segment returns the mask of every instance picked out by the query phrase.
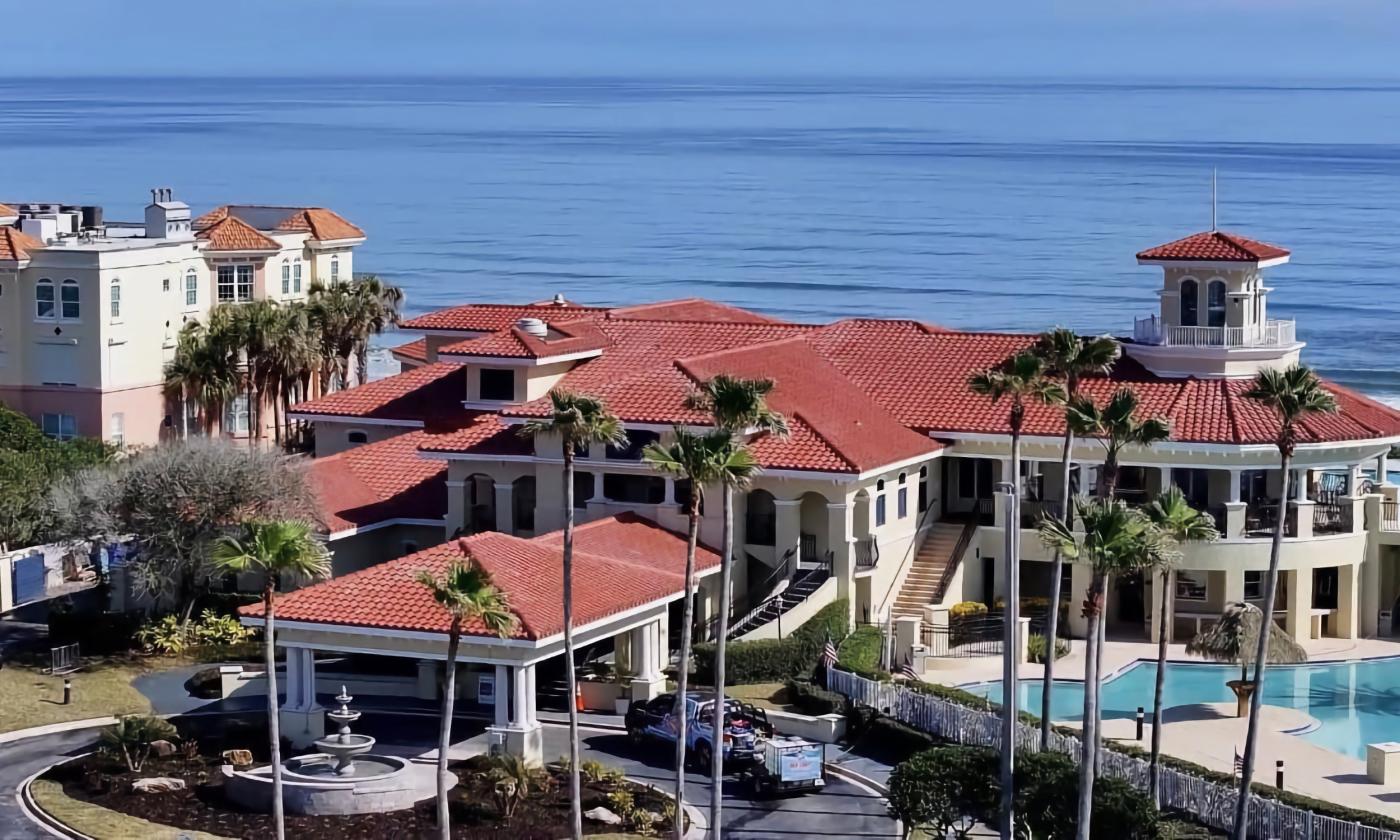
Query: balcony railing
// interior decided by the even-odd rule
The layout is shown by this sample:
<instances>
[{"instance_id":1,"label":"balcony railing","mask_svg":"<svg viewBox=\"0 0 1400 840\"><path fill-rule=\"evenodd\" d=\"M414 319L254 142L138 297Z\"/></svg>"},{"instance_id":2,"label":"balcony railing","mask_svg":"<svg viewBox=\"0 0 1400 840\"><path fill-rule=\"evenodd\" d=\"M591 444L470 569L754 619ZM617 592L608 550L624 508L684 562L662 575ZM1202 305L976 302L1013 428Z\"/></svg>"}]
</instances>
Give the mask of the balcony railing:
<instances>
[{"instance_id":1,"label":"balcony railing","mask_svg":"<svg viewBox=\"0 0 1400 840\"><path fill-rule=\"evenodd\" d=\"M1353 505L1349 500L1344 502L1318 502L1313 505L1313 534L1353 533Z\"/></svg>"},{"instance_id":2,"label":"balcony railing","mask_svg":"<svg viewBox=\"0 0 1400 840\"><path fill-rule=\"evenodd\" d=\"M1382 501L1380 508L1380 530L1387 531L1400 531L1400 506L1396 502L1386 501Z\"/></svg>"},{"instance_id":3,"label":"balcony railing","mask_svg":"<svg viewBox=\"0 0 1400 840\"><path fill-rule=\"evenodd\" d=\"M1192 347L1285 347L1295 343L1295 320L1269 320L1263 324L1247 327L1172 326L1164 324L1157 315L1135 320L1134 339L1139 344Z\"/></svg>"},{"instance_id":4,"label":"balcony railing","mask_svg":"<svg viewBox=\"0 0 1400 840\"><path fill-rule=\"evenodd\" d=\"M857 539L854 545L856 564L857 568L865 568L874 567L878 563L880 554L876 538L872 535L864 538Z\"/></svg>"}]
</instances>

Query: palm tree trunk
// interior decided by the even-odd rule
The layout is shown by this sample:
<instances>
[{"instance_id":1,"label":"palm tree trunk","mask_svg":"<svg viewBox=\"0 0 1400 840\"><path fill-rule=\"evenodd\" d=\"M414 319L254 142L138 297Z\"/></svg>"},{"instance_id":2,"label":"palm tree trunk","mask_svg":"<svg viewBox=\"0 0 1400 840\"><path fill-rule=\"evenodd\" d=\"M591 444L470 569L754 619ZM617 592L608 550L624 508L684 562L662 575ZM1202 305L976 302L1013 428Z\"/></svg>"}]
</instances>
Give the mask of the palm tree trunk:
<instances>
[{"instance_id":1,"label":"palm tree trunk","mask_svg":"<svg viewBox=\"0 0 1400 840\"><path fill-rule=\"evenodd\" d=\"M563 444L563 487L564 509L563 554L563 601L566 680L568 695L571 822L571 836L576 840L582 838L582 804L581 797L579 716L576 700L578 696L573 635L573 594L572 590L574 511L574 443L566 437Z\"/></svg>"},{"instance_id":2,"label":"palm tree trunk","mask_svg":"<svg viewBox=\"0 0 1400 840\"><path fill-rule=\"evenodd\" d=\"M1097 679L1093 685L1093 690L1096 695L1096 712L1099 716L1095 722L1095 732L1093 756L1093 766L1095 778L1101 775L1103 754L1102 689L1101 683ZM1107 607L1106 602L1106 596L1111 584L1112 576L1106 576L1104 583L1104 596L1105 602L1100 612L1098 628L1098 639L1099 643L1096 653L1095 671L1098 675L1103 673L1103 657L1106 644Z\"/></svg>"},{"instance_id":3,"label":"palm tree trunk","mask_svg":"<svg viewBox=\"0 0 1400 840\"><path fill-rule=\"evenodd\" d=\"M182 385L180 395L181 427L182 439L188 439L189 435L188 400L187 389Z\"/></svg>"},{"instance_id":4,"label":"palm tree trunk","mask_svg":"<svg viewBox=\"0 0 1400 840\"><path fill-rule=\"evenodd\" d=\"M1047 642L1043 676L1040 743L1041 752L1047 750L1052 724L1052 699L1055 664L1054 647L1058 636L1059 610L1061 595L1061 581L1063 573L1063 558L1058 549L1054 554L1051 571L1049 612L1046 631ZM1074 434L1067 423L1061 463L1062 470L1061 521L1069 528L1071 520L1070 479Z\"/></svg>"},{"instance_id":5,"label":"palm tree trunk","mask_svg":"<svg viewBox=\"0 0 1400 840\"><path fill-rule=\"evenodd\" d=\"M1017 688L1019 611L1019 562L1020 524L1019 518L1020 468L1020 423L1013 420L1011 455L1011 510L1004 525L1007 536L1006 571L1004 587L1003 698L1002 704L1000 774L1001 793L999 828L1002 840L1014 840L1014 759L1019 702L1019 692Z\"/></svg>"},{"instance_id":6,"label":"palm tree trunk","mask_svg":"<svg viewBox=\"0 0 1400 840\"><path fill-rule=\"evenodd\" d=\"M684 583L683 614L680 649L678 661L676 705L673 713L677 726L677 737L675 754L676 770L675 790L676 816L673 827L674 840L682 840L684 833L684 805L685 761L687 733L686 704L689 659L691 651L694 604L694 570L700 518L700 488L692 481L688 515L687 553ZM716 713L713 725L718 732L723 726L722 717Z\"/></svg>"},{"instance_id":7,"label":"palm tree trunk","mask_svg":"<svg viewBox=\"0 0 1400 840\"><path fill-rule=\"evenodd\" d=\"M280 387L276 381L270 383L272 394L270 401L273 416L274 436L274 442L280 450L282 444L282 429L280 411L281 400L279 394Z\"/></svg>"},{"instance_id":8,"label":"palm tree trunk","mask_svg":"<svg viewBox=\"0 0 1400 840\"><path fill-rule=\"evenodd\" d=\"M281 773L279 707L276 668L274 617L274 601L275 577L269 573L264 584L265 636L265 663L267 687L268 723L270 746L270 763L273 793L272 811L276 840L284 840L285 834L283 803L283 785Z\"/></svg>"},{"instance_id":9,"label":"palm tree trunk","mask_svg":"<svg viewBox=\"0 0 1400 840\"><path fill-rule=\"evenodd\" d=\"M1280 498L1271 547L1270 562L1265 584L1263 613L1256 652L1253 690L1250 700L1250 709L1232 839L1246 840L1248 811L1255 763L1259 717L1277 588L1281 546L1286 523L1291 459L1291 452L1281 446L1281 483Z\"/></svg>"},{"instance_id":10,"label":"palm tree trunk","mask_svg":"<svg viewBox=\"0 0 1400 840\"><path fill-rule=\"evenodd\" d=\"M1161 589L1158 613L1158 645L1157 668L1155 679L1151 748L1149 766L1149 794L1155 807L1160 808L1159 795L1159 786L1162 718L1168 639L1168 623L1169 591L1172 581L1172 572L1168 569L1163 569L1161 576Z\"/></svg>"},{"instance_id":11,"label":"palm tree trunk","mask_svg":"<svg viewBox=\"0 0 1400 840\"><path fill-rule=\"evenodd\" d=\"M454 613L450 627L443 681L442 717L440 722L437 764L437 794L436 809L440 840L450 840L451 834L448 795L448 753L450 746L455 700L456 661L461 631L461 618Z\"/></svg>"},{"instance_id":12,"label":"palm tree trunk","mask_svg":"<svg viewBox=\"0 0 1400 840\"><path fill-rule=\"evenodd\" d=\"M367 341L363 341L358 344L356 353L357 367L357 385L364 385L368 380L368 345Z\"/></svg>"},{"instance_id":13,"label":"palm tree trunk","mask_svg":"<svg viewBox=\"0 0 1400 840\"><path fill-rule=\"evenodd\" d=\"M1098 717L1098 694L1088 689L1084 694L1082 741L1079 772L1080 777L1076 835L1077 840L1089 840L1092 814L1093 789L1095 777L1093 747L1095 742ZM1092 578L1088 596L1089 625L1086 643L1085 672L1084 682L1086 686L1093 686L1097 680L1097 650L1099 646L1099 624L1102 618L1102 603L1104 583L1104 575L1096 570Z\"/></svg>"},{"instance_id":14,"label":"palm tree trunk","mask_svg":"<svg viewBox=\"0 0 1400 840\"><path fill-rule=\"evenodd\" d=\"M728 622L731 599L731 580L733 557L733 488L726 483L722 487L722 544L720 598L714 669L715 688L714 709L725 710L725 699L724 695ZM711 837L719 840L722 836L722 801L723 755L721 735L717 730L715 736L716 745L712 750L712 765L711 769L712 785L710 819ZM715 720L722 720L717 710Z\"/></svg>"},{"instance_id":15,"label":"palm tree trunk","mask_svg":"<svg viewBox=\"0 0 1400 840\"><path fill-rule=\"evenodd\" d=\"M255 444L254 437L254 390L251 375L245 382L245 397L247 401L246 410L247 410L248 440L249 447L253 448Z\"/></svg>"}]
</instances>

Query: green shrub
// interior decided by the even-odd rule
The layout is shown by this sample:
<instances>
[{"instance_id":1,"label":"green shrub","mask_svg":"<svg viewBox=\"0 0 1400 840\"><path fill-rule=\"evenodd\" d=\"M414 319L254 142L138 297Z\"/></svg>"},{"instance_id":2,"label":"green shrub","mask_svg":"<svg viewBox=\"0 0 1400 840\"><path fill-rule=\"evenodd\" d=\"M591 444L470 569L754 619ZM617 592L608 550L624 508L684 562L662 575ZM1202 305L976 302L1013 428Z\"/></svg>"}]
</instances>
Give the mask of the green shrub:
<instances>
[{"instance_id":1,"label":"green shrub","mask_svg":"<svg viewBox=\"0 0 1400 840\"><path fill-rule=\"evenodd\" d=\"M1046 646L1046 639L1043 634L1035 633L1029 635L1027 639L1028 659L1030 663L1041 663L1045 662ZM1056 638L1055 649L1055 656L1057 660L1067 655L1070 651L1070 644L1065 640Z\"/></svg>"},{"instance_id":2,"label":"green shrub","mask_svg":"<svg viewBox=\"0 0 1400 840\"><path fill-rule=\"evenodd\" d=\"M931 735L906 725L875 710L860 706L853 706L847 717L847 740L861 745L862 755L889 765L896 765L923 751L941 744Z\"/></svg>"},{"instance_id":3,"label":"green shrub","mask_svg":"<svg viewBox=\"0 0 1400 840\"><path fill-rule=\"evenodd\" d=\"M1036 837L1072 836L1077 814L1078 770L1069 757L1055 753L1022 753L1017 756L1015 771L1015 807L1020 833Z\"/></svg>"},{"instance_id":4,"label":"green shrub","mask_svg":"<svg viewBox=\"0 0 1400 840\"><path fill-rule=\"evenodd\" d=\"M837 643L849 633L848 600L839 599L824 607L784 639L777 639L731 642L726 647L726 685L782 681L808 678L816 669L822 649L828 638ZM694 646L695 678L699 684L712 685L714 681L714 644L703 644Z\"/></svg>"},{"instance_id":5,"label":"green shrub","mask_svg":"<svg viewBox=\"0 0 1400 840\"><path fill-rule=\"evenodd\" d=\"M1125 779L1105 776L1098 779L1093 786L1093 819L1091 837L1104 840L1157 840L1158 813L1147 793L1136 788Z\"/></svg>"},{"instance_id":6,"label":"green shrub","mask_svg":"<svg viewBox=\"0 0 1400 840\"><path fill-rule=\"evenodd\" d=\"M850 703L845 696L838 693L828 691L814 684L789 680L786 684L786 692L789 704L795 707L803 714L814 716L830 714L846 714Z\"/></svg>"},{"instance_id":7,"label":"green shrub","mask_svg":"<svg viewBox=\"0 0 1400 840\"><path fill-rule=\"evenodd\" d=\"M996 786L997 755L988 749L959 746L940 746L923 751L896 766L890 776L888 806L892 815L904 822L906 833L912 828L920 828L932 835L966 837L977 822L993 822L999 793Z\"/></svg>"},{"instance_id":8,"label":"green shrub","mask_svg":"<svg viewBox=\"0 0 1400 840\"><path fill-rule=\"evenodd\" d=\"M861 673L875 671L879 669L884 641L884 637L880 627L865 625L858 628L842 641L838 650L838 666L845 670Z\"/></svg>"},{"instance_id":9,"label":"green shrub","mask_svg":"<svg viewBox=\"0 0 1400 840\"><path fill-rule=\"evenodd\" d=\"M130 715L119 718L116 723L103 729L100 735L100 741L105 748L120 756L130 772L139 772L150 755L152 742L159 740L169 740L178 737L176 728L162 718L146 715Z\"/></svg>"},{"instance_id":10,"label":"green shrub","mask_svg":"<svg viewBox=\"0 0 1400 840\"><path fill-rule=\"evenodd\" d=\"M229 647L247 641L254 632L242 626L236 618L207 609L196 618L185 624L177 615L168 615L144 625L136 633L136 639L143 647L161 654L178 654L194 648L216 649Z\"/></svg>"}]
</instances>

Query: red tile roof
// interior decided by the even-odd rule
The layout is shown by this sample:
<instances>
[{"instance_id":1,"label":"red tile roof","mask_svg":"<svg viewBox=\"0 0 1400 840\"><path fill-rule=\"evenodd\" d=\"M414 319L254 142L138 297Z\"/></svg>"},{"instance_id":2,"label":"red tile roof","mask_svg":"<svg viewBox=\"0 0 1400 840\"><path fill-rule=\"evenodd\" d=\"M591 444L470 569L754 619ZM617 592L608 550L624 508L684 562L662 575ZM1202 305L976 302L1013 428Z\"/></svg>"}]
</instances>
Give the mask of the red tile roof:
<instances>
[{"instance_id":1,"label":"red tile roof","mask_svg":"<svg viewBox=\"0 0 1400 840\"><path fill-rule=\"evenodd\" d=\"M413 368L392 376L292 406L291 411L298 414L361 417L384 420L419 421L429 425L445 422L455 424L470 416L460 405L466 394L466 368L448 363L435 363Z\"/></svg>"},{"instance_id":2,"label":"red tile roof","mask_svg":"<svg viewBox=\"0 0 1400 840\"><path fill-rule=\"evenodd\" d=\"M561 356L602 349L611 343L609 337L598 328L595 318L585 317L580 319L558 322L550 325L549 334L542 339L515 326L511 326L486 336L466 340L442 347L439 353L455 356L526 358L537 359Z\"/></svg>"},{"instance_id":3,"label":"red tile roof","mask_svg":"<svg viewBox=\"0 0 1400 840\"><path fill-rule=\"evenodd\" d=\"M1222 231L1214 230L1199 233L1139 252L1136 257L1140 260L1187 261L1257 262L1290 256L1290 252L1284 248Z\"/></svg>"},{"instance_id":4,"label":"red tile roof","mask_svg":"<svg viewBox=\"0 0 1400 840\"><path fill-rule=\"evenodd\" d=\"M0 203L0 216L7 217L19 215L17 210L3 203Z\"/></svg>"},{"instance_id":5,"label":"red tile roof","mask_svg":"<svg viewBox=\"0 0 1400 840\"><path fill-rule=\"evenodd\" d=\"M17 228L5 226L0 228L0 260L17 262L29 259L32 251L38 250L45 247L43 242L23 232Z\"/></svg>"},{"instance_id":6,"label":"red tile roof","mask_svg":"<svg viewBox=\"0 0 1400 840\"><path fill-rule=\"evenodd\" d=\"M294 621L397 630L446 633L451 619L414 578L421 570L440 575L455 561L471 557L491 574L494 584L505 594L518 621L513 638L539 640L562 633L562 535L556 532L529 540L497 533L485 533L448 543L279 596L276 602L277 617ZM582 627L639 606L683 594L686 538L639 517L625 513L575 528L574 610L576 626ZM697 551L696 570L707 570L718 566L719 556L703 546ZM492 635L482 624L472 621L463 630L474 637ZM242 615L257 617L263 613L260 603L240 609Z\"/></svg>"},{"instance_id":7,"label":"red tile roof","mask_svg":"<svg viewBox=\"0 0 1400 840\"><path fill-rule=\"evenodd\" d=\"M391 354L402 361L406 360L420 364L427 363L427 339L419 339L390 349Z\"/></svg>"},{"instance_id":8,"label":"red tile roof","mask_svg":"<svg viewBox=\"0 0 1400 840\"><path fill-rule=\"evenodd\" d=\"M286 231L308 231L314 240L323 241L364 238L365 232L335 212L324 208L313 207L297 209L276 225L276 229Z\"/></svg>"},{"instance_id":9,"label":"red tile roof","mask_svg":"<svg viewBox=\"0 0 1400 840\"><path fill-rule=\"evenodd\" d=\"M780 320L731 305L699 298L689 298L610 309L607 317L640 320L661 320L739 323L786 323Z\"/></svg>"},{"instance_id":10,"label":"red tile roof","mask_svg":"<svg viewBox=\"0 0 1400 840\"><path fill-rule=\"evenodd\" d=\"M409 320L400 326L407 330L442 330L476 332L493 332L513 325L522 318L537 318L548 323L563 319L575 318L582 313L600 311L597 307L584 306L565 301L561 304L548 301L524 305L472 304L435 311Z\"/></svg>"},{"instance_id":11,"label":"red tile roof","mask_svg":"<svg viewBox=\"0 0 1400 840\"><path fill-rule=\"evenodd\" d=\"M420 450L431 452L454 452L484 455L533 455L533 444L518 434L517 426L508 426L502 423L499 416L492 413L478 412L471 421L452 431L447 431L423 441Z\"/></svg>"},{"instance_id":12,"label":"red tile roof","mask_svg":"<svg viewBox=\"0 0 1400 840\"><path fill-rule=\"evenodd\" d=\"M229 216L200 230L195 236L209 243L206 250L215 251L247 252L258 251L277 251L282 246L237 217Z\"/></svg>"},{"instance_id":13,"label":"red tile roof","mask_svg":"<svg viewBox=\"0 0 1400 840\"><path fill-rule=\"evenodd\" d=\"M446 462L421 457L419 447L432 438L432 433L413 430L379 442L357 446L339 453L312 460L307 478L315 495L322 522L333 533L395 519L440 519L446 515Z\"/></svg>"}]
</instances>

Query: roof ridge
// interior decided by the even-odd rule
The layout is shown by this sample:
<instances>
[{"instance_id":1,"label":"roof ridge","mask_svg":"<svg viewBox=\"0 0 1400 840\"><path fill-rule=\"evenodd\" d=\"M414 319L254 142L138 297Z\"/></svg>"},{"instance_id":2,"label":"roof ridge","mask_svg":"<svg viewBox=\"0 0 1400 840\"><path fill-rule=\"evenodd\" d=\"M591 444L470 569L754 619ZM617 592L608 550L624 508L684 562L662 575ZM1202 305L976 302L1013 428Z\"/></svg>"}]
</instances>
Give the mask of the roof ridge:
<instances>
[{"instance_id":1,"label":"roof ridge","mask_svg":"<svg viewBox=\"0 0 1400 840\"><path fill-rule=\"evenodd\" d=\"M847 465L851 469L859 471L858 465L826 435L821 432L818 428L799 411L793 411L788 415L798 419L810 432Z\"/></svg>"},{"instance_id":2,"label":"roof ridge","mask_svg":"<svg viewBox=\"0 0 1400 840\"><path fill-rule=\"evenodd\" d=\"M675 358L673 364L681 369L689 377L698 381L697 377L684 368L687 362L698 362L737 353L743 353L762 348L768 348L791 343L803 343L810 347L806 335L790 335L758 341L751 343L713 350L708 352ZM812 352L825 361L823 356L812 347Z\"/></svg>"}]
</instances>

